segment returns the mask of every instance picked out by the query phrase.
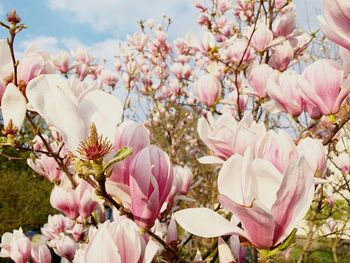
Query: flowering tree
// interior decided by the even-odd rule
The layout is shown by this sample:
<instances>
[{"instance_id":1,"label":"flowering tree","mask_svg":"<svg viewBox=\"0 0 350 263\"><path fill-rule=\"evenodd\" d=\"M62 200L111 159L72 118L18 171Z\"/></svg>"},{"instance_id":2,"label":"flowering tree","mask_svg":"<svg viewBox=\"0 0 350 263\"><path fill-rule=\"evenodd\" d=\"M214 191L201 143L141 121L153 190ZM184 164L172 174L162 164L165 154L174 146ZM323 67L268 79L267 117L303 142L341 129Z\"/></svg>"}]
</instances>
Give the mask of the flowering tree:
<instances>
[{"instance_id":1,"label":"flowering tree","mask_svg":"<svg viewBox=\"0 0 350 263\"><path fill-rule=\"evenodd\" d=\"M190 33L172 43L167 36L170 20L158 25L152 20L140 21L140 30L120 45L113 71L101 65L83 49L50 54L30 46L18 61L13 46L16 35L26 28L14 10L0 26L8 30L9 38L0 41L0 82L3 123L1 146L3 150L10 148L30 153L27 162L30 167L53 184L49 203L61 213L49 217L39 236L30 240L21 229L2 235L0 256L10 258L16 262L50 262L53 254L73 262L241 262L257 253L259 262L267 262L277 254L285 253L294 242L297 231L304 232L306 239L299 261L303 260L315 240L332 235L333 259L337 261L337 247L348 232L350 195L349 176L350 171L348 122L350 118L349 37L347 29L350 25L350 4L343 0L324 0L324 15L319 17L321 31L308 34L298 26L293 1L281 0L242 1L213 0L209 3L195 1L195 7L200 11L199 24L203 32L197 37ZM339 55L333 56L326 38L340 46ZM309 47L321 43L323 54L315 53ZM113 91L123 89L123 101L112 95Z\"/></svg>"}]
</instances>

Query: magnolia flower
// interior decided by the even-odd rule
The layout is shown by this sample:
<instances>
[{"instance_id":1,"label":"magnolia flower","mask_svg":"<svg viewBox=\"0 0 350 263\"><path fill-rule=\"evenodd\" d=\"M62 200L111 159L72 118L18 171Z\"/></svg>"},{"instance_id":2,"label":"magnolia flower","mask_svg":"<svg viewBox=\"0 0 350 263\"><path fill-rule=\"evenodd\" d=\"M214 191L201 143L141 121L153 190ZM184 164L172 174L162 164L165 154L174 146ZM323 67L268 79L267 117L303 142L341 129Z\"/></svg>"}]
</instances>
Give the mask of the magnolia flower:
<instances>
[{"instance_id":1,"label":"magnolia flower","mask_svg":"<svg viewBox=\"0 0 350 263\"><path fill-rule=\"evenodd\" d=\"M22 229L20 228L19 230L15 230L11 233L7 232L2 235L0 245L1 249L0 253L0 257L6 258L10 258L16 263L27 263L30 257L31 252L31 248L30 241L23 233Z\"/></svg>"},{"instance_id":2,"label":"magnolia flower","mask_svg":"<svg viewBox=\"0 0 350 263\"><path fill-rule=\"evenodd\" d=\"M350 158L348 153L347 152L343 152L334 158L334 162L339 169L344 173L349 174L350 172Z\"/></svg>"},{"instance_id":3,"label":"magnolia flower","mask_svg":"<svg viewBox=\"0 0 350 263\"><path fill-rule=\"evenodd\" d=\"M130 178L129 168L134 156L141 150L146 147L150 145L150 137L149 132L144 125L129 120L123 122L117 129L113 147L113 152L117 152L120 148L124 147L128 147L132 148L133 155L122 161L114 164L112 173L109 179L114 182L129 185L129 176Z\"/></svg>"},{"instance_id":4,"label":"magnolia flower","mask_svg":"<svg viewBox=\"0 0 350 263\"><path fill-rule=\"evenodd\" d=\"M312 171L303 157L293 161L283 175L269 162L261 159L254 159L249 149L243 156L236 154L226 161L220 171L218 180L219 200L222 206L236 216L241 223L242 229L235 224L228 221L223 217L208 208L196 208L182 210L175 213L175 219L185 230L199 236L210 238L225 235L237 234L247 239L256 247L262 249L270 249L280 244L291 232L308 211L314 196L314 181Z\"/></svg>"},{"instance_id":5,"label":"magnolia flower","mask_svg":"<svg viewBox=\"0 0 350 263\"><path fill-rule=\"evenodd\" d=\"M50 202L53 207L67 215L69 218L81 220L86 218L91 215L91 213L95 210L97 203L92 200L92 188L86 181L82 180L74 190L67 187L65 188L61 186L55 186L52 191L50 198Z\"/></svg>"},{"instance_id":6,"label":"magnolia flower","mask_svg":"<svg viewBox=\"0 0 350 263\"><path fill-rule=\"evenodd\" d=\"M148 228L152 226L154 222L158 217L163 204L166 200L170 191L173 180L173 170L168 155L156 146L151 145L141 150L134 158L130 166L130 183L131 205L131 210L136 223L143 228Z\"/></svg>"},{"instance_id":7,"label":"magnolia flower","mask_svg":"<svg viewBox=\"0 0 350 263\"><path fill-rule=\"evenodd\" d=\"M294 51L291 45L288 41L287 41L282 44L275 47L271 56L268 64L273 68L282 72L283 71L287 69L294 56Z\"/></svg>"},{"instance_id":8,"label":"magnolia flower","mask_svg":"<svg viewBox=\"0 0 350 263\"><path fill-rule=\"evenodd\" d=\"M275 74L270 77L267 82L267 92L274 101L282 108L281 110L286 112L295 117L300 115L304 109L304 102L302 98L300 93L298 79L302 77L293 71L286 71L280 74Z\"/></svg>"},{"instance_id":9,"label":"magnolia flower","mask_svg":"<svg viewBox=\"0 0 350 263\"><path fill-rule=\"evenodd\" d=\"M343 73L340 66L333 61L322 59L324 60L319 60L306 67L303 73L305 79L301 78L298 79L300 89L305 97L318 107L323 115L327 115L336 114L339 110L343 101L348 95L350 91L350 78L349 78L343 82L344 71Z\"/></svg>"},{"instance_id":10,"label":"magnolia flower","mask_svg":"<svg viewBox=\"0 0 350 263\"><path fill-rule=\"evenodd\" d=\"M319 19L321 29L327 38L339 45L349 50L350 50L350 36L349 32L350 20L350 2L345 0L323 0L323 4L324 16L318 16L318 21Z\"/></svg>"},{"instance_id":11,"label":"magnolia flower","mask_svg":"<svg viewBox=\"0 0 350 263\"><path fill-rule=\"evenodd\" d=\"M74 223L71 219L60 214L59 214L51 216L50 214L48 217L48 221L41 229L42 234L49 240L58 238L59 237L61 233L63 233L67 230L72 229L74 225Z\"/></svg>"},{"instance_id":12,"label":"magnolia flower","mask_svg":"<svg viewBox=\"0 0 350 263\"><path fill-rule=\"evenodd\" d=\"M31 252L31 256L34 262L35 263L51 263L51 255L50 251L46 245L40 245L36 246L32 246Z\"/></svg>"},{"instance_id":13,"label":"magnolia flower","mask_svg":"<svg viewBox=\"0 0 350 263\"><path fill-rule=\"evenodd\" d=\"M300 140L299 144L298 144L297 148L300 154L304 156L313 170L317 177L322 177L324 174L327 168L326 157L326 152L325 148L322 143L322 141L317 139L313 139L309 137Z\"/></svg>"},{"instance_id":14,"label":"magnolia flower","mask_svg":"<svg viewBox=\"0 0 350 263\"><path fill-rule=\"evenodd\" d=\"M290 37L296 26L296 14L294 9L292 8L290 9L288 9L288 11L277 18L274 22L273 26L273 30L275 35L282 36L287 38Z\"/></svg>"},{"instance_id":15,"label":"magnolia flower","mask_svg":"<svg viewBox=\"0 0 350 263\"><path fill-rule=\"evenodd\" d=\"M73 239L66 235L62 234L57 238L49 241L48 240L48 245L53 248L56 254L62 257L64 257L70 261L72 261L78 248L77 244Z\"/></svg>"},{"instance_id":16,"label":"magnolia flower","mask_svg":"<svg viewBox=\"0 0 350 263\"><path fill-rule=\"evenodd\" d=\"M29 167L30 167L37 173L45 177L51 182L56 182L60 180L62 176L62 171L59 167L55 159L44 154L43 154L37 159L27 159L27 163Z\"/></svg>"},{"instance_id":17,"label":"magnolia flower","mask_svg":"<svg viewBox=\"0 0 350 263\"><path fill-rule=\"evenodd\" d=\"M255 150L255 156L262 159L267 160L273 164L280 172L280 173L284 173L289 166L291 160L295 160L298 156L297 149L291 136L286 132L282 130L278 130L278 133L273 130L269 130L257 143Z\"/></svg>"},{"instance_id":18,"label":"magnolia flower","mask_svg":"<svg viewBox=\"0 0 350 263\"><path fill-rule=\"evenodd\" d=\"M205 105L209 107L212 107L217 101L221 94L222 87L220 81L215 77L209 74L199 78L195 83L194 86L194 95Z\"/></svg>"},{"instance_id":19,"label":"magnolia flower","mask_svg":"<svg viewBox=\"0 0 350 263\"><path fill-rule=\"evenodd\" d=\"M60 50L59 52L53 55L52 54L52 59L53 63L57 70L59 70L61 73L66 74L69 72L70 68L69 63L70 65L70 57L69 53L63 50Z\"/></svg>"},{"instance_id":20,"label":"magnolia flower","mask_svg":"<svg viewBox=\"0 0 350 263\"><path fill-rule=\"evenodd\" d=\"M271 43L273 39L273 34L269 28L263 23L259 23L256 30L253 35L251 41L251 45L256 51L261 52L265 51L269 46Z\"/></svg>"},{"instance_id":21,"label":"magnolia flower","mask_svg":"<svg viewBox=\"0 0 350 263\"><path fill-rule=\"evenodd\" d=\"M150 240L145 247L144 240L138 231L137 225L129 219L123 218L117 218L117 220L113 222L107 221L98 226L98 230L93 234L89 243L86 249L84 262L89 263L101 262L108 263L150 263L158 250L156 243Z\"/></svg>"},{"instance_id":22,"label":"magnolia flower","mask_svg":"<svg viewBox=\"0 0 350 263\"><path fill-rule=\"evenodd\" d=\"M266 133L265 126L261 123L258 124L254 122L251 114L245 115L243 119L239 122L231 115L226 113L222 114L216 121L210 113L209 113L206 120L203 116L198 121L198 126L197 128L200 139L220 158L210 157L204 157L200 159L201 162L208 163L221 163L232 155L236 153L243 154L247 148L254 147L259 138Z\"/></svg>"},{"instance_id":23,"label":"magnolia flower","mask_svg":"<svg viewBox=\"0 0 350 263\"><path fill-rule=\"evenodd\" d=\"M268 79L270 78L274 71L271 67L266 64L260 64L258 65L253 67L249 74L248 78L251 85L254 90L256 96L263 98L267 96L267 87L270 87L267 84Z\"/></svg>"},{"instance_id":24,"label":"magnolia flower","mask_svg":"<svg viewBox=\"0 0 350 263\"><path fill-rule=\"evenodd\" d=\"M46 121L57 129L62 135L64 141L69 150L78 155L77 150L82 141L89 135L89 131L93 124L96 124L97 133L108 139L112 142L114 139L116 127L121 120L122 110L122 105L117 98L100 90L94 90L87 93L79 101L70 88L68 82L65 78L58 75L43 75L34 79L28 84L26 92L29 102L31 110L37 111Z\"/></svg>"}]
</instances>

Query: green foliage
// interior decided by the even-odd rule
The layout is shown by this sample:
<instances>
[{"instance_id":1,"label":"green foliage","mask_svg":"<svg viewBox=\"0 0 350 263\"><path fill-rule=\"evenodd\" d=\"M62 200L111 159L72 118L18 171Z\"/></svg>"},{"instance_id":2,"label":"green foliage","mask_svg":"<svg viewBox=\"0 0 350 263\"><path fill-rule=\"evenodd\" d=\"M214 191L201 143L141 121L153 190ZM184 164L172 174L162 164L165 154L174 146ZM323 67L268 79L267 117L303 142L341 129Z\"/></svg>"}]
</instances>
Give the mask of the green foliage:
<instances>
[{"instance_id":1,"label":"green foliage","mask_svg":"<svg viewBox=\"0 0 350 263\"><path fill-rule=\"evenodd\" d=\"M52 187L52 186L48 181L34 173L26 164L25 160L14 160L10 161L0 156L0 236L5 232L22 227L24 231L33 230L39 230L42 225L46 222L49 214L56 213L49 203L49 197Z\"/></svg>"}]
</instances>

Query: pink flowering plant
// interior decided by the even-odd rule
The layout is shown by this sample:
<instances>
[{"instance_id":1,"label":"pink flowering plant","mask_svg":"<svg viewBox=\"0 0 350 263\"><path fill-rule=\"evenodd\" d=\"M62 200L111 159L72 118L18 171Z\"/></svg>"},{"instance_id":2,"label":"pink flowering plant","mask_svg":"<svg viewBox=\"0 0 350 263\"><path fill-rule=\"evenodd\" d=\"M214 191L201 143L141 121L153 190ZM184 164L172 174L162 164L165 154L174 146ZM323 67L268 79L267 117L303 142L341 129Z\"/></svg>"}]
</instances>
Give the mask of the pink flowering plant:
<instances>
[{"instance_id":1,"label":"pink flowering plant","mask_svg":"<svg viewBox=\"0 0 350 263\"><path fill-rule=\"evenodd\" d=\"M267 262L277 257L287 257L289 250L300 236L307 238L298 262L305 259L314 242L330 235L333 258L337 260L336 250L344 236L349 235L350 199L349 175L350 169L349 147L350 93L349 65L350 61L350 2L343 0L323 0L323 12L319 19L321 30L309 33L299 27L294 2L285 0L218 0L204 1L196 0L193 5L199 12L200 34L187 33L184 37L172 41L168 36L170 18L157 26L153 20L139 21L140 30L119 44L119 53L112 68L108 68L82 48L70 51L61 50L54 55L30 45L19 60L14 49L15 37L26 27L14 10L1 25L8 33L7 39L0 40L0 90L3 125L0 145L3 152L9 149L27 153L27 163L37 174L46 178L52 185L50 204L58 213L49 217L39 234L31 238L20 229L2 234L0 257L9 258L15 262L51 262L54 254L70 262L131 262L245 262L255 257L260 262ZM316 45L322 45L322 54L313 51ZM332 47L340 48L339 55L331 52ZM118 90L123 96L114 96Z\"/></svg>"}]
</instances>

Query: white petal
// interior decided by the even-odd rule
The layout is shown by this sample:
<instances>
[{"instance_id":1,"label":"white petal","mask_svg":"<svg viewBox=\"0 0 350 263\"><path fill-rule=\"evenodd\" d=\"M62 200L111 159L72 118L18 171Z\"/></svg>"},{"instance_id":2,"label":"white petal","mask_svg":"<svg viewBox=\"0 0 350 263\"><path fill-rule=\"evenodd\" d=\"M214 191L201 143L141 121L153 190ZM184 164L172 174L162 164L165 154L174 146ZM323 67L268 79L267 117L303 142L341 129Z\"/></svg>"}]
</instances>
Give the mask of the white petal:
<instances>
[{"instance_id":1,"label":"white petal","mask_svg":"<svg viewBox=\"0 0 350 263\"><path fill-rule=\"evenodd\" d=\"M15 85L11 83L12 84L8 84L3 96L1 104L2 111L5 127L9 122L11 118L13 123L16 128L20 129L24 120L25 115L26 111L26 100L22 93L20 91Z\"/></svg>"}]
</instances>

